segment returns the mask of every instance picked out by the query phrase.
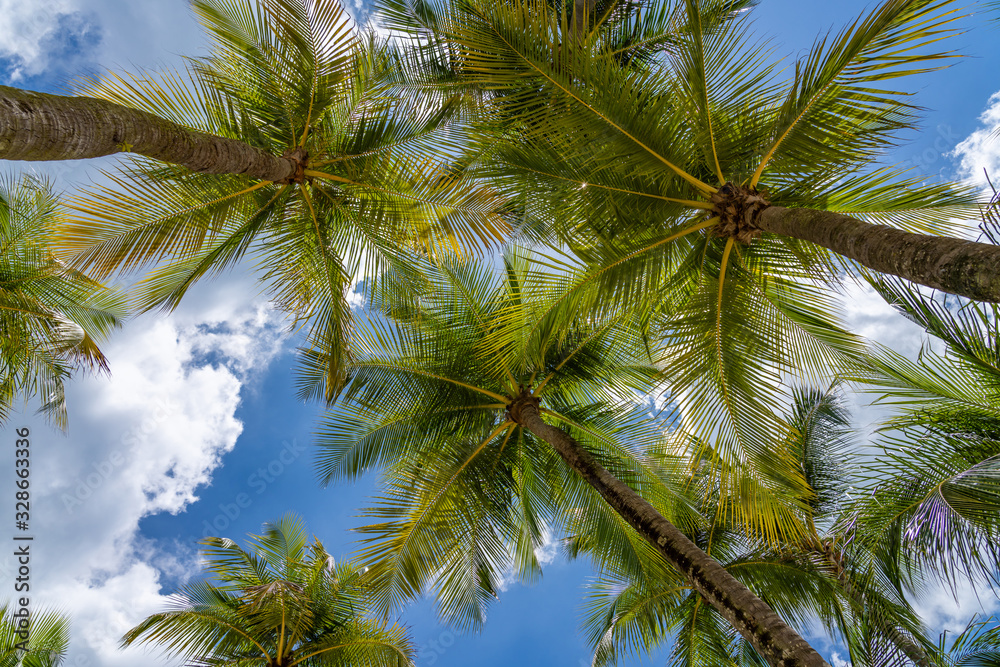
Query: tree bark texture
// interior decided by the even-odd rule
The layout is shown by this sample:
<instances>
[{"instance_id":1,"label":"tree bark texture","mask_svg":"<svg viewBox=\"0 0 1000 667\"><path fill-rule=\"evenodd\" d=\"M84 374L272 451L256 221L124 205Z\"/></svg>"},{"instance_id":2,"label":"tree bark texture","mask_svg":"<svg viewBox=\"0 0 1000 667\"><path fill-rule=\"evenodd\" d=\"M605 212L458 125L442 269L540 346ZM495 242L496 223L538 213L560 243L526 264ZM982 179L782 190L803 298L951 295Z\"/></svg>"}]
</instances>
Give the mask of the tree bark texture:
<instances>
[{"instance_id":1,"label":"tree bark texture","mask_svg":"<svg viewBox=\"0 0 1000 667\"><path fill-rule=\"evenodd\" d=\"M58 96L0 86L0 160L62 160L92 158L123 152L137 153L161 161L185 166L197 172L244 174L253 178L268 181L283 181L295 175L298 165L294 159L276 156L240 141L199 132L148 113L94 98Z\"/></svg>"},{"instance_id":2,"label":"tree bark texture","mask_svg":"<svg viewBox=\"0 0 1000 667\"><path fill-rule=\"evenodd\" d=\"M874 225L842 214L805 208L787 208L769 205L759 216L756 222L762 230L779 235L810 241L851 259L879 273L890 274L936 289L981 301L1000 302L1000 246L952 238L910 233L882 225Z\"/></svg>"},{"instance_id":3,"label":"tree bark texture","mask_svg":"<svg viewBox=\"0 0 1000 667\"><path fill-rule=\"evenodd\" d=\"M516 420L537 437L551 445L569 466L587 482L641 535L657 548L666 560L686 577L694 589L728 621L774 667L829 667L827 662L771 609L718 563L699 548L637 493L606 470L574 439L563 431L544 422L538 413L537 400L522 400L516 411Z\"/></svg>"}]
</instances>

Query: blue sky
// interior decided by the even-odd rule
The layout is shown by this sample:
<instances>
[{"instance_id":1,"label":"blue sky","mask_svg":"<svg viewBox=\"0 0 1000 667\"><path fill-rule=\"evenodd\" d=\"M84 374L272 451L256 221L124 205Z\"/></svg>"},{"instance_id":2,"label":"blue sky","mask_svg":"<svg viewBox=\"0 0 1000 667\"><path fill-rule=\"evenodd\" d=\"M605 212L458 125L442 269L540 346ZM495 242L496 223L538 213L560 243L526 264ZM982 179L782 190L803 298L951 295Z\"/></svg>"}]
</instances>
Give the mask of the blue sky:
<instances>
[{"instance_id":1,"label":"blue sky","mask_svg":"<svg viewBox=\"0 0 1000 667\"><path fill-rule=\"evenodd\" d=\"M185 304L169 317L141 317L108 343L112 377L82 378L69 389L71 427L64 435L42 424L27 407L9 426L30 426L34 434L34 454L37 602L60 605L75 616L69 665L134 665L138 658L115 650L116 637L143 617L161 608L171 588L198 570L197 540L209 531L238 539L289 510L299 512L332 554L350 554L359 509L376 490L374 479L322 490L317 484L311 462L311 430L319 408L295 400L291 371L294 343L283 334L284 323L259 296L251 278L238 271L196 289ZM183 0L54 0L44 5L28 0L0 0L0 83L52 92L62 90L70 78L111 69L171 66L181 54L197 54L202 37ZM582 590L591 571L586 564L556 557L546 567L542 582L530 587L513 585L501 595L482 634L466 637L437 624L430 602L420 602L403 615L420 650L418 665L588 664L589 653L578 631ZM969 55L946 72L932 73L912 83L915 103L928 108L922 131L892 156L926 177L976 178L984 166L1000 175L1000 147L985 140L991 125L1000 123L1000 80L996 75L1000 23L971 16L954 46ZM850 1L826 3L763 0L756 12L755 32L773 37L776 54L792 56L803 52L821 32L849 21L873 3ZM913 354L920 346L921 333L903 322L871 294L858 289L844 301L855 330ZM970 588L960 590L965 605L958 611L945 592L933 591L919 604L931 626L955 628L980 608ZM5 166L7 173L28 169L49 174L62 189L100 177L96 170L112 161ZM9 558L0 557L0 600L11 590ZM665 653L630 660L629 665L663 664ZM141 664L175 664L147 655ZM981 600L987 612L998 609L995 599Z\"/></svg>"}]
</instances>

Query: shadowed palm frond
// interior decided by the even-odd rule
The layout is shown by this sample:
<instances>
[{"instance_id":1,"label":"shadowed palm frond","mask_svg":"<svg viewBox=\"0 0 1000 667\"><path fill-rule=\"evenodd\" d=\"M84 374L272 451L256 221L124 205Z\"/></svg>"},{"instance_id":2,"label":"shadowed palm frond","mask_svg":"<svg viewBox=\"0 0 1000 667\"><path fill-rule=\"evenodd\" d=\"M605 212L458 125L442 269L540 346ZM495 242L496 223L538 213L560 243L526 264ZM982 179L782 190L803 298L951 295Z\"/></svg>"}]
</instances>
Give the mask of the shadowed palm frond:
<instances>
[{"instance_id":1,"label":"shadowed palm frond","mask_svg":"<svg viewBox=\"0 0 1000 667\"><path fill-rule=\"evenodd\" d=\"M38 397L41 402L40 411L57 425L65 428L67 419L63 385L77 368L108 370L107 361L97 344L120 325L125 315L124 297L120 292L105 287L81 272L70 268L55 256L55 229L64 210L46 182L30 179L20 182L0 182L0 323L3 333L0 349L0 422L5 421L16 399Z\"/></svg>"}]
</instances>

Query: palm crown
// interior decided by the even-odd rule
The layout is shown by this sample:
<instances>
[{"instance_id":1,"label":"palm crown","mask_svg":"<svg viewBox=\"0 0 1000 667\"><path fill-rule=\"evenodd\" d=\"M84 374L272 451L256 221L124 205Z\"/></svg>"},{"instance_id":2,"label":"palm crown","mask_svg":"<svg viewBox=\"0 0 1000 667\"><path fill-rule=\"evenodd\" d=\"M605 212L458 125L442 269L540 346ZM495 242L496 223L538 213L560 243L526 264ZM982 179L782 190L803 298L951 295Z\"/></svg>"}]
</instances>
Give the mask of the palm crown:
<instances>
[{"instance_id":1,"label":"palm crown","mask_svg":"<svg viewBox=\"0 0 1000 667\"><path fill-rule=\"evenodd\" d=\"M215 579L185 585L173 598L173 609L150 616L123 637L123 646L137 643L160 644L169 654L184 657L189 665L285 667L319 667L357 665L403 667L411 665L413 650L401 626L383 624L365 617L370 604L371 586L363 571L350 562L336 563L317 539L309 543L301 522L290 514L275 523L265 525L264 535L252 535L247 550L226 538L208 537L204 541L208 573Z\"/></svg>"},{"instance_id":2,"label":"palm crown","mask_svg":"<svg viewBox=\"0 0 1000 667\"><path fill-rule=\"evenodd\" d=\"M113 185L84 194L74 202L81 214L64 227L64 242L77 252L76 263L105 275L159 262L160 266L140 283L139 302L143 308L173 307L200 277L227 269L251 252L260 267L260 276L277 305L306 323L306 355L321 351L328 365L318 385L303 387L304 394L332 399L343 381L343 343L353 319L347 297L358 281L391 267L401 271L407 252L475 251L503 236L507 229L495 196L488 187L471 186L464 165L446 157L460 135L452 106L425 94L402 94L391 89L394 50L373 36L359 33L336 0L196 0L192 5L210 37L210 56L190 60L187 71L158 77L113 75L88 85L82 92L213 135L238 139L269 154L283 155L296 163L297 171L284 182L259 181L237 173L211 174L137 158L112 177Z\"/></svg>"},{"instance_id":3,"label":"palm crown","mask_svg":"<svg viewBox=\"0 0 1000 667\"><path fill-rule=\"evenodd\" d=\"M383 583L383 608L387 610L430 587L436 588L443 616L463 625L477 625L511 565L517 578L532 579L540 570L535 554L571 511L587 512L601 500L564 468L555 452L514 421L507 412L510 400L528 385L543 402L542 412L578 438L608 469L642 489L647 500L673 515L674 497L634 455L661 435L636 408L622 405L622 397L647 386L654 371L635 331L615 323L582 320L566 310L547 310L552 303L532 280L527 261L508 255L503 273L475 262L445 262L427 269L430 283L410 301L387 283L376 301L392 319L373 318L358 335L349 385L318 434L318 468L323 481L356 476L377 466L385 470L386 488L380 503L367 514L381 522L361 529L372 536L362 555ZM621 520L606 524L608 534L622 533Z\"/></svg>"}]
</instances>

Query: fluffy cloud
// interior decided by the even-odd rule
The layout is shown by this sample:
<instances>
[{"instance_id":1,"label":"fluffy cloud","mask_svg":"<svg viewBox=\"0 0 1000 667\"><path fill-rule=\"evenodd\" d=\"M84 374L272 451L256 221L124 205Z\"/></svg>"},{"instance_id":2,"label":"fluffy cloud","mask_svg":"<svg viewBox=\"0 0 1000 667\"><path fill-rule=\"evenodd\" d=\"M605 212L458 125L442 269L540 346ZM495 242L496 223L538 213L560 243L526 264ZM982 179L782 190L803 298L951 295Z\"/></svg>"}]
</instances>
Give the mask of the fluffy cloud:
<instances>
[{"instance_id":1,"label":"fluffy cloud","mask_svg":"<svg viewBox=\"0 0 1000 667\"><path fill-rule=\"evenodd\" d=\"M950 155L959 161L959 176L973 184L988 189L987 172L995 185L1000 187L1000 91L990 97L985 110L980 116L981 126L955 147Z\"/></svg>"},{"instance_id":2,"label":"fluffy cloud","mask_svg":"<svg viewBox=\"0 0 1000 667\"><path fill-rule=\"evenodd\" d=\"M199 570L194 550L157 551L137 534L140 518L156 512L180 512L197 499L197 487L210 483L222 456L234 447L243 427L235 415L243 391L280 351L285 321L264 303L247 301L254 288L244 275L197 290L180 311L168 317L150 317L134 322L106 347L114 376L88 378L73 383L69 393L71 427L65 436L27 417L11 425L31 424L33 436L33 528L36 538L32 571L35 583L32 604L58 606L74 618L69 666L136 664L139 651L118 652L117 641L125 630L164 605L160 579L182 580ZM10 562L0 568L0 586L12 591ZM142 664L154 664L144 652Z\"/></svg>"},{"instance_id":3,"label":"fluffy cloud","mask_svg":"<svg viewBox=\"0 0 1000 667\"><path fill-rule=\"evenodd\" d=\"M15 83L25 77L37 74L47 69L52 59L51 46L56 42L96 33L96 26L80 11L76 0L51 0L45 3L25 2L21 0L0 0L0 14L5 18L0 24L0 57L5 61L7 77Z\"/></svg>"},{"instance_id":4,"label":"fluffy cloud","mask_svg":"<svg viewBox=\"0 0 1000 667\"><path fill-rule=\"evenodd\" d=\"M945 582L933 582L914 605L924 623L936 632L947 630L950 634L957 634L963 630L974 614L991 615L1000 611L1000 602L985 581L957 580L954 590Z\"/></svg>"}]
</instances>

